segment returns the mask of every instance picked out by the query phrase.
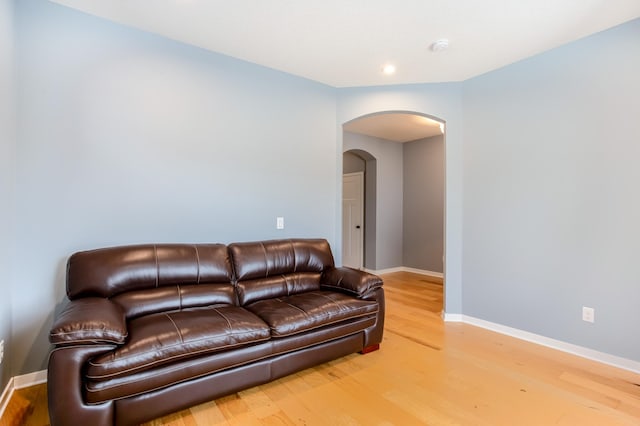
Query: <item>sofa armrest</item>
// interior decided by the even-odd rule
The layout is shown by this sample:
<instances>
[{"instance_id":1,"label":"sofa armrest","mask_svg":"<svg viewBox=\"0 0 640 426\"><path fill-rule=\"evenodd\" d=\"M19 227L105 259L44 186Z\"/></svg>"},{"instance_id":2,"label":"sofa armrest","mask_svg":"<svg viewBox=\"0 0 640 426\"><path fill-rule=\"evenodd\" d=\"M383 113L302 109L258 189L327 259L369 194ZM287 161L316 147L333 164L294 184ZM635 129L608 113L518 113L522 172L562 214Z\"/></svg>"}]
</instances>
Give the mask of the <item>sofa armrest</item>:
<instances>
[{"instance_id":1,"label":"sofa armrest","mask_svg":"<svg viewBox=\"0 0 640 426\"><path fill-rule=\"evenodd\" d=\"M84 399L85 379L83 372L85 364L92 358L113 350L117 347L110 344L108 345L95 345L59 346L50 353L47 372L48 402L48 410L50 418L51 426L78 425L114 425L114 400L98 404L87 404Z\"/></svg>"},{"instance_id":2,"label":"sofa armrest","mask_svg":"<svg viewBox=\"0 0 640 426\"><path fill-rule=\"evenodd\" d=\"M373 274L347 267L339 267L337 268L331 268L324 271L321 280L321 287L344 291L357 296L363 298L383 285L383 280L379 277Z\"/></svg>"},{"instance_id":3,"label":"sofa armrest","mask_svg":"<svg viewBox=\"0 0 640 426\"><path fill-rule=\"evenodd\" d=\"M108 299L95 297L89 297L70 301L55 319L50 332L49 339L52 344L57 345L102 344L123 344L128 336L125 314L119 306Z\"/></svg>"}]
</instances>

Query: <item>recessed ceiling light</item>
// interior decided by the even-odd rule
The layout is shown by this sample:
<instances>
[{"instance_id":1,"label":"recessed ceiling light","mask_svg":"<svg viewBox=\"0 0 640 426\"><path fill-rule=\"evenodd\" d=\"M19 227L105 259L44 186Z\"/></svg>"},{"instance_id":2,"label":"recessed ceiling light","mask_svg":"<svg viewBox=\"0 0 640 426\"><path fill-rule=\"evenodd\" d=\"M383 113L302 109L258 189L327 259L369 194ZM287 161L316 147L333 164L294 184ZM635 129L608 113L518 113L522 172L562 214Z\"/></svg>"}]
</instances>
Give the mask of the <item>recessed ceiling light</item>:
<instances>
[{"instance_id":1,"label":"recessed ceiling light","mask_svg":"<svg viewBox=\"0 0 640 426\"><path fill-rule=\"evenodd\" d=\"M447 50L449 46L449 40L444 38L442 39L437 40L433 43L432 43L430 47L433 52L438 53L436 52L441 52Z\"/></svg>"},{"instance_id":2,"label":"recessed ceiling light","mask_svg":"<svg viewBox=\"0 0 640 426\"><path fill-rule=\"evenodd\" d=\"M387 64L382 67L382 72L387 75L391 75L395 73L396 72L396 68L395 65L391 64Z\"/></svg>"}]
</instances>

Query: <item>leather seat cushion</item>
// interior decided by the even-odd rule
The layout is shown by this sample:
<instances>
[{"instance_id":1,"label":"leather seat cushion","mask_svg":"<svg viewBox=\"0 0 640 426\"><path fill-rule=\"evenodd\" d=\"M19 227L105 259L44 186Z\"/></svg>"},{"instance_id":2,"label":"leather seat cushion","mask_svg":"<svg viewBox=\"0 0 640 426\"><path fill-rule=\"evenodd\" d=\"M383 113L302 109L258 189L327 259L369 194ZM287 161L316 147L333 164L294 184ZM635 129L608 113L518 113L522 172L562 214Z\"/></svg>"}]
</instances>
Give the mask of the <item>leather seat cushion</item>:
<instances>
[{"instance_id":1,"label":"leather seat cushion","mask_svg":"<svg viewBox=\"0 0 640 426\"><path fill-rule=\"evenodd\" d=\"M284 297L262 300L244 307L257 315L269 325L273 337L282 337L291 335L335 323L365 316L374 315L378 312L379 306L375 301L359 299L344 293L329 291L312 291Z\"/></svg>"},{"instance_id":2,"label":"leather seat cushion","mask_svg":"<svg viewBox=\"0 0 640 426\"><path fill-rule=\"evenodd\" d=\"M376 317L362 317L357 319L279 339L273 339L253 345L244 346L233 350L219 352L181 360L155 368L100 381L89 380L85 381L85 396L88 403L93 404L140 395L225 370L231 369L266 359L296 351L359 333L375 324Z\"/></svg>"},{"instance_id":3,"label":"leather seat cushion","mask_svg":"<svg viewBox=\"0 0 640 426\"><path fill-rule=\"evenodd\" d=\"M129 337L126 344L113 351L90 360L86 375L93 380L105 380L123 375L131 374L183 359L251 344L270 339L269 326L254 314L240 307L229 305L210 307L196 308L153 314L131 320L128 325Z\"/></svg>"}]
</instances>

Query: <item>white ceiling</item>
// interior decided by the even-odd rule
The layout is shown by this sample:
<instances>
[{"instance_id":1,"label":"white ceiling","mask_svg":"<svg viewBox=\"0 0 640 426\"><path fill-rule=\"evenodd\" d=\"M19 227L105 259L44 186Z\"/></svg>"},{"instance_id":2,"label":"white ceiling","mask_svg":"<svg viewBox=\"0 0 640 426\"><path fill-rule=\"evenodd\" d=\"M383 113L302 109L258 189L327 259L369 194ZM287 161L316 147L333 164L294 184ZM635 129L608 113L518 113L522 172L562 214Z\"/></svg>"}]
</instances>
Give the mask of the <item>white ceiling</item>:
<instances>
[{"instance_id":1,"label":"white ceiling","mask_svg":"<svg viewBox=\"0 0 640 426\"><path fill-rule=\"evenodd\" d=\"M407 113L385 113L381 114L374 114L351 121L343 125L343 130L349 132L362 134L402 143L416 140L443 134L441 123L429 118L415 114Z\"/></svg>"},{"instance_id":2,"label":"white ceiling","mask_svg":"<svg viewBox=\"0 0 640 426\"><path fill-rule=\"evenodd\" d=\"M457 81L461 81L636 18L640 16L640 0L320 0L316 1L286 0L50 0L94 15L190 44L337 87ZM429 46L439 38L448 38L451 46L446 52L432 53ZM392 76L383 75L380 68L387 62L395 63L398 72Z\"/></svg>"}]
</instances>

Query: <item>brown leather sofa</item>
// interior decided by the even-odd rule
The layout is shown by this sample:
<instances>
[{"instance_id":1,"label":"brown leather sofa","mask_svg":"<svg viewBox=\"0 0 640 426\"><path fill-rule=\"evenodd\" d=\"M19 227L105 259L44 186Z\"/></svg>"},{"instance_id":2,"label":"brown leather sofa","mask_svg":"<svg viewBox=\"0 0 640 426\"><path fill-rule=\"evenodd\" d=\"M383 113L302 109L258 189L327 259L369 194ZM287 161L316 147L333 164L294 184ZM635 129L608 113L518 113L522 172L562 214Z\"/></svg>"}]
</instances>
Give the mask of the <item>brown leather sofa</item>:
<instances>
[{"instance_id":1,"label":"brown leather sofa","mask_svg":"<svg viewBox=\"0 0 640 426\"><path fill-rule=\"evenodd\" d=\"M75 253L68 260L66 285L69 302L55 318L49 338L54 347L49 358L48 375L49 412L52 425L127 425L136 424L253 386L265 383L288 374L358 351L363 353L377 349L382 338L384 318L384 296L381 278L362 271L341 267L336 269L328 241L316 239L296 239L232 244L170 244L122 246Z\"/></svg>"}]
</instances>

